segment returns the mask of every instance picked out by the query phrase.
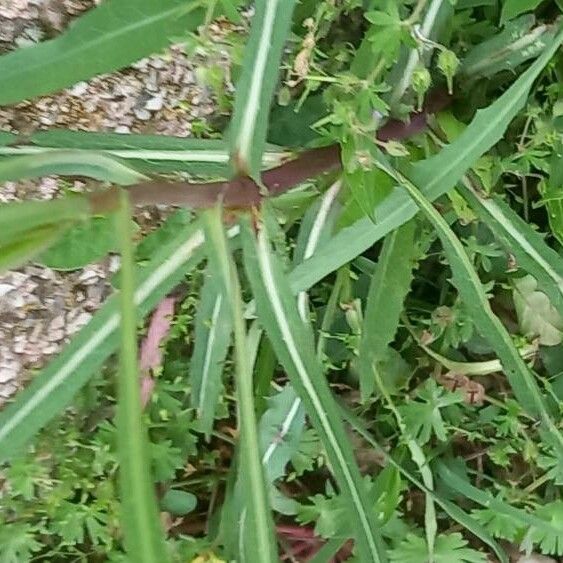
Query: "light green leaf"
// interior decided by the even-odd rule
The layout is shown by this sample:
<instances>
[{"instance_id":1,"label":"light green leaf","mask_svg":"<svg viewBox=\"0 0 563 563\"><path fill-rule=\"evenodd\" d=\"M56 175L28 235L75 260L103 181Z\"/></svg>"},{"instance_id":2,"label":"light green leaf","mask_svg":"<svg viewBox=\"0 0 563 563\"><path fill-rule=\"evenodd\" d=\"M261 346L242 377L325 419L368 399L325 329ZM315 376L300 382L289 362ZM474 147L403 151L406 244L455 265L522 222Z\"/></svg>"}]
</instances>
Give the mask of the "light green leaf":
<instances>
[{"instance_id":1,"label":"light green leaf","mask_svg":"<svg viewBox=\"0 0 563 563\"><path fill-rule=\"evenodd\" d=\"M194 347L189 370L192 389L191 398L192 407L196 409L202 431L209 439L213 426L215 413L221 390L223 369L230 343L232 326L227 300L221 285L214 278L212 271L208 268L205 275L205 279L195 319L195 336Z\"/></svg>"},{"instance_id":2,"label":"light green leaf","mask_svg":"<svg viewBox=\"0 0 563 563\"><path fill-rule=\"evenodd\" d=\"M137 337L137 313L135 299L135 272L133 234L131 226L131 212L127 192L120 190L120 208L115 217L116 229L116 236L120 242L121 259L119 304L120 312L120 362L117 379L117 401L116 418L120 492L122 509L120 513L128 556L133 560L142 563L156 563L169 561L163 530L160 520L153 481L150 471L147 430L143 423L140 390Z\"/></svg>"},{"instance_id":3,"label":"light green leaf","mask_svg":"<svg viewBox=\"0 0 563 563\"><path fill-rule=\"evenodd\" d=\"M204 12L196 2L177 0L107 0L100 6L92 9L79 19L61 37L13 52L0 57L0 105L12 104L21 100L53 92L98 74L114 71L166 47L173 38L196 28L203 20Z\"/></svg>"},{"instance_id":4,"label":"light green leaf","mask_svg":"<svg viewBox=\"0 0 563 563\"><path fill-rule=\"evenodd\" d=\"M416 186L406 178L389 167L382 159L379 164L392 177L403 186L433 225L441 241L453 274L453 282L478 330L494 349L502 363L504 371L516 397L529 414L540 417L545 429L555 442L559 451L563 451L563 436L552 418L545 401L531 371L522 359L507 330L491 309L486 292L463 246L439 212L424 197Z\"/></svg>"},{"instance_id":5,"label":"light green leaf","mask_svg":"<svg viewBox=\"0 0 563 563\"><path fill-rule=\"evenodd\" d=\"M87 219L90 215L90 204L87 198L80 196L73 196L47 201L29 201L4 204L0 205L0 247L19 241L27 233L33 233L36 229L56 227L63 225L70 225L75 222Z\"/></svg>"},{"instance_id":6,"label":"light green leaf","mask_svg":"<svg viewBox=\"0 0 563 563\"><path fill-rule=\"evenodd\" d=\"M61 270L73 270L99 260L110 252L115 250L119 241L115 238L114 219L109 215L108 217L96 217L72 227L52 246L38 257L37 261L51 268Z\"/></svg>"},{"instance_id":7,"label":"light green leaf","mask_svg":"<svg viewBox=\"0 0 563 563\"><path fill-rule=\"evenodd\" d=\"M563 321L561 317L551 304L546 294L537 290L537 281L529 275L513 281L514 290L513 294L515 307L519 322L520 328L524 335L539 338L539 344L546 346L555 346L561 343L562 339Z\"/></svg>"},{"instance_id":8,"label":"light green leaf","mask_svg":"<svg viewBox=\"0 0 563 563\"><path fill-rule=\"evenodd\" d=\"M182 516L194 511L197 505L197 497L193 494L185 491L170 489L165 493L160 502L161 509L173 515Z\"/></svg>"},{"instance_id":9,"label":"light green leaf","mask_svg":"<svg viewBox=\"0 0 563 563\"><path fill-rule=\"evenodd\" d=\"M38 131L22 142L15 133L0 137L0 162L11 157L31 155L43 155L54 152L70 153L76 161L75 165L86 171L93 170L100 172L98 164L104 164L100 156L104 156L109 165L108 174L122 174L128 172L117 168L125 166L119 160L128 162L134 168L133 172L163 172L180 171L203 176L225 176L228 170L229 153L227 142L217 139L205 139L183 138L160 135L123 134L60 130ZM263 167L271 167L279 164L290 154L273 146L268 146L263 156Z\"/></svg>"},{"instance_id":10,"label":"light green leaf","mask_svg":"<svg viewBox=\"0 0 563 563\"><path fill-rule=\"evenodd\" d=\"M358 354L358 366L362 399L366 400L375 390L375 380L373 374L373 364L383 360L389 343L393 340L398 326L404 300L410 288L417 249L414 241L416 222L410 221L385 238L375 273L371 280L366 305Z\"/></svg>"},{"instance_id":11,"label":"light green leaf","mask_svg":"<svg viewBox=\"0 0 563 563\"><path fill-rule=\"evenodd\" d=\"M504 70L512 71L518 66L530 59L536 57L552 40L557 31L556 27L545 25L538 25L534 27L535 19L533 15L526 15L508 23L500 33L473 47L463 60L459 73L474 79L491 76Z\"/></svg>"},{"instance_id":12,"label":"light green leaf","mask_svg":"<svg viewBox=\"0 0 563 563\"><path fill-rule=\"evenodd\" d=\"M69 405L76 393L118 347L117 335L119 320L116 297L112 297L106 304L76 336L57 358L35 376L30 385L16 397L14 402L6 407L0 414L0 461L8 459L22 449L38 430ZM135 296L139 316L145 315L181 280L185 273L202 261L204 257L202 248L204 241L203 232L196 223L177 230L175 237L156 252L152 260L142 270Z\"/></svg>"},{"instance_id":13,"label":"light green leaf","mask_svg":"<svg viewBox=\"0 0 563 563\"><path fill-rule=\"evenodd\" d=\"M55 150L31 155L0 159L0 181L6 181L45 176L55 174L65 176L83 176L106 182L123 185L130 185L148 180L148 177L110 157L97 153L79 150Z\"/></svg>"},{"instance_id":14,"label":"light green leaf","mask_svg":"<svg viewBox=\"0 0 563 563\"><path fill-rule=\"evenodd\" d=\"M501 13L500 24L502 25L506 22L526 12L532 11L541 4L542 0L504 0L504 1Z\"/></svg>"},{"instance_id":15,"label":"light green leaf","mask_svg":"<svg viewBox=\"0 0 563 563\"><path fill-rule=\"evenodd\" d=\"M383 457L389 465L396 468L405 478L422 491L438 505L454 520L460 524L486 544L489 545L501 563L508 563L508 558L502 549L491 536L475 518L463 511L460 507L434 492L431 488L420 482L410 471L406 469L391 456L387 450L381 447L366 428L363 421L348 408L341 406L341 411L345 419L359 435L360 435ZM425 469L432 478L432 472L426 463Z\"/></svg>"},{"instance_id":16,"label":"light green leaf","mask_svg":"<svg viewBox=\"0 0 563 563\"><path fill-rule=\"evenodd\" d=\"M424 198L433 201L451 189L474 163L501 138L509 124L524 105L530 89L534 82L563 40L563 32L560 31L539 58L515 82L500 98L486 109L478 111L472 122L458 138L436 155L413 165L406 175L423 189ZM365 218L344 229L324 245L310 258L295 268L290 275L291 288L296 293L310 287L330 273L362 253L387 234L412 218L417 212L417 206L406 193L396 190L377 207L375 213L379 220L375 225L369 218Z\"/></svg>"},{"instance_id":17,"label":"light green leaf","mask_svg":"<svg viewBox=\"0 0 563 563\"><path fill-rule=\"evenodd\" d=\"M486 223L488 227L514 257L517 265L537 279L539 289L548 295L554 307L563 315L563 262L558 254L546 244L542 236L538 233L499 197L487 197L478 193L467 178L464 178L459 188L461 194L471 207L479 219Z\"/></svg>"},{"instance_id":18,"label":"light green leaf","mask_svg":"<svg viewBox=\"0 0 563 563\"><path fill-rule=\"evenodd\" d=\"M296 394L292 386L287 384L281 391L268 399L268 408L260 419L259 428L260 451L262 452L262 460L269 484L273 482L284 474L286 465L299 447L300 441L305 425L305 412L301 401Z\"/></svg>"},{"instance_id":19,"label":"light green leaf","mask_svg":"<svg viewBox=\"0 0 563 563\"><path fill-rule=\"evenodd\" d=\"M264 224L260 229L256 240L247 218L241 226L244 254L245 268L256 299L256 311L278 357L290 377L290 381L304 403L306 411L321 436L342 496L346 499L356 534L357 550L363 560L377 562L386 560L384 548L377 529L377 524L371 507L367 506L364 485L354 461L353 452L341 421L338 409L323 374L321 366L315 355L312 332L300 317L295 299L291 294L285 275L276 257L272 255Z\"/></svg>"},{"instance_id":20,"label":"light green leaf","mask_svg":"<svg viewBox=\"0 0 563 563\"><path fill-rule=\"evenodd\" d=\"M272 98L278 79L282 50L289 32L295 0L257 0L249 39L245 53L242 75L237 85L234 113L230 131L231 143L231 156L234 169L237 173L250 176L259 182L261 157L265 147L269 111Z\"/></svg>"},{"instance_id":21,"label":"light green leaf","mask_svg":"<svg viewBox=\"0 0 563 563\"><path fill-rule=\"evenodd\" d=\"M218 206L207 211L203 215L210 267L217 277L222 292L226 297L233 326L235 371L238 411L238 425L240 436L241 465L239 477L242 492L248 500L248 510L244 512L245 522L239 522L240 530L252 530L252 536L246 536L239 555L244 561L248 555L250 561L274 562L278 560L277 549L273 532L273 522L260 454L254 400L252 372L240 285L235 264L230 252L223 226L222 209ZM248 528L244 525L248 518Z\"/></svg>"}]
</instances>

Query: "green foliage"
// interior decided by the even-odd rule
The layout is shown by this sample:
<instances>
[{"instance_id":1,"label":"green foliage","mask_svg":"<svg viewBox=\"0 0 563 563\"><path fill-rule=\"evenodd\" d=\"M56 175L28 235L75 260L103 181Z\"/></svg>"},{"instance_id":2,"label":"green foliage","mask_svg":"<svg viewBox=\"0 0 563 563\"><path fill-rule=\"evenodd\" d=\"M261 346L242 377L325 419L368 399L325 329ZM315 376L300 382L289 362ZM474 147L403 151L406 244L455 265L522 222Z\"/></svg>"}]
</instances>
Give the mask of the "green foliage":
<instances>
[{"instance_id":1,"label":"green foliage","mask_svg":"<svg viewBox=\"0 0 563 563\"><path fill-rule=\"evenodd\" d=\"M23 137L0 133L0 182L58 174L126 186L143 201L158 204L193 195L207 205L225 202L196 219L188 209L176 211L162 226L132 245L132 224L119 188L90 184L87 194L65 194L53 201L4 204L0 207L0 269L14 268L33 258L61 269L74 269L119 249L123 268L114 285L120 291L0 415L0 561L79 561L275 561L292 557L321 562L344 557L352 540L358 561L508 562L498 538L527 551L563 557L563 511L557 488L563 483L563 441L558 416L563 398L561 341L563 308L562 130L561 2L444 0L260 1L249 11L240 0L189 1L107 0L81 17L59 37L0 57L1 104L23 101L124 66L178 41L200 65L195 76L216 100L217 113L234 115L224 132L201 120L194 127L195 139L46 130ZM139 375L136 340L144 316L174 288L176 307L158 368ZM210 185L165 182L202 176ZM122 365L107 360L119 349ZM111 229L119 211L119 236ZM146 404L139 402L141 376Z\"/></svg>"}]
</instances>

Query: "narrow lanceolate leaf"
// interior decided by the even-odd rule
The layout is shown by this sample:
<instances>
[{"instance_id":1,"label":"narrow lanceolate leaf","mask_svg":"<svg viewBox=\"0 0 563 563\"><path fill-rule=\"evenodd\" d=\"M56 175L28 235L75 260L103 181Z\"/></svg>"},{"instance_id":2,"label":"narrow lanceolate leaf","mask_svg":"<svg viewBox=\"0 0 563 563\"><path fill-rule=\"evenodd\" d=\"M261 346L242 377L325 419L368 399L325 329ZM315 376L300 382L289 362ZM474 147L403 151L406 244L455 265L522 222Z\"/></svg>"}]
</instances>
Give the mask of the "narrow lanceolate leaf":
<instances>
[{"instance_id":1,"label":"narrow lanceolate leaf","mask_svg":"<svg viewBox=\"0 0 563 563\"><path fill-rule=\"evenodd\" d=\"M122 185L130 185L148 180L148 177L133 168L122 163L115 159L100 153L78 150L55 150L26 156L19 156L0 160L0 181L7 181L39 177L56 174L63 176L82 176Z\"/></svg>"},{"instance_id":2,"label":"narrow lanceolate leaf","mask_svg":"<svg viewBox=\"0 0 563 563\"><path fill-rule=\"evenodd\" d=\"M102 5L91 10L83 16L60 37L40 44L13 52L0 57L0 106L56 91L98 74L114 71L152 53L157 52L166 47L173 38L196 28L203 20L204 12L196 2L180 0L106 0Z\"/></svg>"},{"instance_id":3,"label":"narrow lanceolate leaf","mask_svg":"<svg viewBox=\"0 0 563 563\"><path fill-rule=\"evenodd\" d=\"M74 396L93 374L97 373L104 362L118 347L117 334L119 323L118 302L112 297L108 302L76 336L57 358L35 376L31 384L16 397L15 401L0 413L0 461L7 459L16 453L48 422L70 404ZM175 237L156 252L150 263L143 266L135 296L139 316L145 315L181 280L185 273L202 261L204 257L203 248L204 234L196 223L179 229Z\"/></svg>"},{"instance_id":4,"label":"narrow lanceolate leaf","mask_svg":"<svg viewBox=\"0 0 563 563\"><path fill-rule=\"evenodd\" d=\"M241 488L247 501L248 511L244 512L248 529L252 530L252 536L245 538L239 555L241 560L271 562L279 560L273 532L273 522L260 455L254 399L252 372L253 365L250 358L241 291L237 270L229 249L222 221L222 209L218 206L204 213L205 234L210 266L217 277L217 282L226 298L233 326L234 344L235 375L238 406L238 424L240 436L241 466L240 479Z\"/></svg>"},{"instance_id":5,"label":"narrow lanceolate leaf","mask_svg":"<svg viewBox=\"0 0 563 563\"><path fill-rule=\"evenodd\" d=\"M256 240L248 220L244 220L241 231L244 251L245 268L256 299L256 312L267 333L278 358L285 369L295 390L303 401L307 413L321 437L342 496L347 500L356 535L356 546L361 561L386 561L384 546L377 529L378 525L372 507L367 502L364 488L359 471L354 461L354 455L342 423L339 411L322 371L322 367L315 355L312 331L300 318L295 298L291 294L287 280L278 260L271 252L269 239L263 225Z\"/></svg>"},{"instance_id":6,"label":"narrow lanceolate leaf","mask_svg":"<svg viewBox=\"0 0 563 563\"><path fill-rule=\"evenodd\" d=\"M478 111L472 122L457 139L436 155L413 165L405 174L421 188L426 199L432 201L452 189L465 173L474 165L478 158L500 140L509 124L524 105L533 83L549 60L557 51L563 40L563 30L548 45L540 57L515 82L500 98L486 109ZM408 195L400 190L395 190L375 209L375 215L380 219L375 225L367 216L340 232L315 252L314 256L297 266L289 276L294 293L309 288L328 274L362 253L387 234L412 218L418 212L418 207Z\"/></svg>"},{"instance_id":7,"label":"narrow lanceolate leaf","mask_svg":"<svg viewBox=\"0 0 563 563\"><path fill-rule=\"evenodd\" d=\"M491 309L486 292L462 244L453 232L445 220L413 183L389 167L385 162L381 161L378 165L403 186L433 225L441 241L453 274L453 282L479 332L491 345L496 352L503 366L508 380L517 399L528 413L541 419L545 429L559 451L563 452L563 436L551 417L544 399L531 371L521 357L505 327Z\"/></svg>"},{"instance_id":8,"label":"narrow lanceolate leaf","mask_svg":"<svg viewBox=\"0 0 563 563\"><path fill-rule=\"evenodd\" d=\"M118 371L117 435L118 445L119 477L122 507L121 514L125 543L129 557L133 560L144 563L168 562L167 549L159 515L153 483L149 470L150 466L147 431L143 424L140 390L139 366L137 359L137 316L135 300L135 274L133 232L131 225L130 206L126 192L122 191L120 199L121 205L116 217L116 233L119 240L122 262L120 277L119 307L120 311L120 365Z\"/></svg>"},{"instance_id":9,"label":"narrow lanceolate leaf","mask_svg":"<svg viewBox=\"0 0 563 563\"><path fill-rule=\"evenodd\" d=\"M363 323L358 356L358 367L362 399L366 400L375 390L374 364L382 360L387 347L394 337L398 326L403 304L410 287L417 249L414 238L416 225L412 220L390 234L385 239L375 272L370 283Z\"/></svg>"},{"instance_id":10,"label":"narrow lanceolate leaf","mask_svg":"<svg viewBox=\"0 0 563 563\"><path fill-rule=\"evenodd\" d=\"M205 279L195 320L195 343L190 365L190 378L192 390L191 403L196 410L201 426L201 430L208 438L211 433L222 384L222 377L224 364L230 344L232 324L227 300L220 284L214 278L212 271L208 268L205 275Z\"/></svg>"},{"instance_id":11,"label":"narrow lanceolate leaf","mask_svg":"<svg viewBox=\"0 0 563 563\"><path fill-rule=\"evenodd\" d=\"M341 411L345 419L358 434L362 436L383 458L390 465L398 470L403 476L427 495L431 497L435 503L441 507L448 515L485 543L490 546L498 558L503 563L508 563L508 559L505 552L479 522L452 502L441 496L431 489L427 488L425 484L420 482L413 474L394 459L373 437L365 427L364 422L346 407L341 407Z\"/></svg>"},{"instance_id":12,"label":"narrow lanceolate leaf","mask_svg":"<svg viewBox=\"0 0 563 563\"><path fill-rule=\"evenodd\" d=\"M289 33L295 0L257 0L248 44L245 51L244 64L241 77L237 85L234 114L231 126L231 156L234 170L239 174L248 175L259 181L261 157L265 147L269 110L274 90L277 84L281 57L284 44Z\"/></svg>"},{"instance_id":13,"label":"narrow lanceolate leaf","mask_svg":"<svg viewBox=\"0 0 563 563\"><path fill-rule=\"evenodd\" d=\"M14 134L0 134L0 165L4 160L17 156L40 155L56 151L72 151L79 164L92 153L96 155L102 154L125 161L135 169L141 172L159 172L182 171L196 175L213 176L228 173L229 150L227 142L221 139L198 139L173 137L162 135L149 135L105 133L61 130L39 131L23 139ZM267 168L279 164L291 154L274 146L265 148L262 165Z\"/></svg>"},{"instance_id":14,"label":"narrow lanceolate leaf","mask_svg":"<svg viewBox=\"0 0 563 563\"><path fill-rule=\"evenodd\" d=\"M563 262L558 254L546 244L542 236L533 229L498 196L486 197L476 191L466 177L460 187L461 194L471 207L479 219L484 222L493 233L505 246L508 251L514 256L516 265L531 274L538 281L538 288L546 294L555 308L563 315Z\"/></svg>"}]
</instances>

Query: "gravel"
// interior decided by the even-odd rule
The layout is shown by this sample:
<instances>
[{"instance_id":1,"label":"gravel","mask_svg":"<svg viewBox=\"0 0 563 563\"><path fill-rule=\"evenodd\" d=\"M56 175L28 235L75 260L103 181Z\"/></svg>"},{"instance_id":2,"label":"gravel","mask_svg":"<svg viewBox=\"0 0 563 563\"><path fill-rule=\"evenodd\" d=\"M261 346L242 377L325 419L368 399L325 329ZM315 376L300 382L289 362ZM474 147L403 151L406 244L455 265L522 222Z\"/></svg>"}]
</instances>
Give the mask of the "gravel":
<instances>
[{"instance_id":1,"label":"gravel","mask_svg":"<svg viewBox=\"0 0 563 563\"><path fill-rule=\"evenodd\" d=\"M215 111L210 91L197 84L195 70L180 46L174 46L161 55L144 58L125 70L78 83L64 91L6 108L0 108L0 130L24 134L47 128L67 128L75 130L129 133L163 134L185 137L191 135L191 123L195 120L204 120ZM0 276L0 407L64 346L75 333L89 321L111 292L110 277L118 268L119 260L111 256L100 262L72 272L60 272L35 264ZM77 16L98 3L94 0L0 0L0 53L56 35ZM8 182L0 186L0 203L25 199L51 199L60 192L60 183L57 178L46 177L38 181ZM139 210L138 220L144 232L154 227L167 210ZM72 187L80 189L85 184L75 181Z\"/></svg>"}]
</instances>

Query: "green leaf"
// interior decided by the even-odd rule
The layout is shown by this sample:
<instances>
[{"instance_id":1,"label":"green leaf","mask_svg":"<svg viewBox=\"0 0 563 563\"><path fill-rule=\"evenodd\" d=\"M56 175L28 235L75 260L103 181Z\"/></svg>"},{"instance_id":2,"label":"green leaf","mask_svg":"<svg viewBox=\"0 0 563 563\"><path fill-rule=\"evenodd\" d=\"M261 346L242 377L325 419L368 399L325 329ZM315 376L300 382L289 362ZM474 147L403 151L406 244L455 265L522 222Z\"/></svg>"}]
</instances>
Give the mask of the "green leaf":
<instances>
[{"instance_id":1,"label":"green leaf","mask_svg":"<svg viewBox=\"0 0 563 563\"><path fill-rule=\"evenodd\" d=\"M194 511L197 505L197 497L191 493L174 489L170 489L165 493L160 502L161 509L168 512L173 515L178 516L184 516Z\"/></svg>"},{"instance_id":2,"label":"green leaf","mask_svg":"<svg viewBox=\"0 0 563 563\"><path fill-rule=\"evenodd\" d=\"M488 560L484 554L466 546L468 542L462 538L461 534L457 533L451 534L442 534L437 537L432 563L486 563ZM413 534L409 534L397 547L390 552L390 561L400 563L430 563L426 555L426 546L423 538Z\"/></svg>"},{"instance_id":3,"label":"green leaf","mask_svg":"<svg viewBox=\"0 0 563 563\"><path fill-rule=\"evenodd\" d=\"M191 398L191 406L195 408L201 424L201 429L209 439L213 426L215 413L221 390L224 365L231 339L232 325L228 307L228 302L220 284L214 278L212 271L208 268L205 275L205 279L195 319L195 336L194 347L189 370L192 389Z\"/></svg>"},{"instance_id":4,"label":"green leaf","mask_svg":"<svg viewBox=\"0 0 563 563\"><path fill-rule=\"evenodd\" d=\"M539 58L515 82L501 97L486 109L478 111L474 119L456 141L447 146L438 154L412 166L408 174L409 178L422 187L425 198L432 201L449 191L475 162L501 138L509 124L523 106L534 82L563 40L563 32L560 31ZM341 231L319 249L312 257L296 267L290 274L291 288L296 293L310 287L330 273L362 253L387 234L412 218L417 212L417 206L406 193L396 189L376 208L376 216L380 219L375 225L368 217Z\"/></svg>"},{"instance_id":5,"label":"green leaf","mask_svg":"<svg viewBox=\"0 0 563 563\"><path fill-rule=\"evenodd\" d=\"M77 334L58 357L36 375L31 384L16 397L14 402L6 407L0 414L0 461L9 459L16 453L48 422L67 406L77 392L102 365L107 358L116 350L118 343L116 338L119 322L116 297L112 297L84 328ZM204 241L203 232L196 223L178 229L175 237L156 252L149 264L142 268L135 296L139 316L145 315L174 287L178 284L185 274L204 259L202 248Z\"/></svg>"},{"instance_id":6,"label":"green leaf","mask_svg":"<svg viewBox=\"0 0 563 563\"><path fill-rule=\"evenodd\" d=\"M261 160L265 146L270 104L277 83L283 46L289 33L295 0L257 0L249 39L244 56L244 64L241 77L237 85L234 113L230 129L232 163L235 171L240 174L248 175L259 182Z\"/></svg>"},{"instance_id":7,"label":"green leaf","mask_svg":"<svg viewBox=\"0 0 563 563\"><path fill-rule=\"evenodd\" d=\"M55 129L33 133L23 144L16 135L9 134L4 138L0 137L0 163L9 158L19 156L45 155L55 152L60 153L55 161L42 160L46 165L54 166L53 162L57 164L56 170L60 173L72 165L86 175L92 171L99 175L104 173L103 165L108 164L108 177L116 178L116 184L120 176L142 172L163 172L180 171L202 176L226 176L228 169L229 154L227 142L219 139L203 139L183 138L159 135L123 134L75 131ZM279 150L275 147L267 147L262 164L266 167L271 167L281 163L282 159L287 158L287 152ZM76 162L69 163L69 158ZM126 166L120 161L127 161Z\"/></svg>"},{"instance_id":8,"label":"green leaf","mask_svg":"<svg viewBox=\"0 0 563 563\"><path fill-rule=\"evenodd\" d=\"M463 246L444 219L432 204L428 202L414 184L393 170L383 160L378 164L404 187L432 224L441 241L453 274L453 281L476 327L481 334L492 346L501 361L508 380L517 399L531 416L539 416L547 432L555 441L559 451L563 451L563 436L551 417L546 403L532 373L521 357L505 327L491 309L486 292Z\"/></svg>"},{"instance_id":9,"label":"green leaf","mask_svg":"<svg viewBox=\"0 0 563 563\"><path fill-rule=\"evenodd\" d=\"M21 235L18 240L0 245L0 272L18 267L26 263L52 244L56 242L69 226L64 224L60 225L49 225L36 228Z\"/></svg>"},{"instance_id":10,"label":"green leaf","mask_svg":"<svg viewBox=\"0 0 563 563\"><path fill-rule=\"evenodd\" d=\"M55 150L32 155L0 159L0 181L17 180L27 178L32 178L56 174L64 176L83 176L102 181L123 185L130 185L148 180L148 177L110 157L100 154L79 150Z\"/></svg>"},{"instance_id":11,"label":"green leaf","mask_svg":"<svg viewBox=\"0 0 563 563\"><path fill-rule=\"evenodd\" d=\"M526 12L532 11L541 4L543 0L504 0L500 20L500 24L502 25L506 22Z\"/></svg>"},{"instance_id":12,"label":"green leaf","mask_svg":"<svg viewBox=\"0 0 563 563\"><path fill-rule=\"evenodd\" d=\"M99 260L110 252L115 250L118 244L115 234L113 216L94 217L69 229L57 242L39 256L37 261L51 268L61 270L73 270Z\"/></svg>"},{"instance_id":13,"label":"green leaf","mask_svg":"<svg viewBox=\"0 0 563 563\"><path fill-rule=\"evenodd\" d=\"M128 556L135 561L150 563L165 562L169 561L163 529L161 525L153 481L150 471L147 430L143 423L140 390L137 338L137 313L135 299L135 273L133 235L131 224L131 209L126 191L121 190L120 195L120 208L115 217L116 235L120 242L121 259L119 304L120 308L120 362L117 379L117 406L116 410L117 444L117 454L119 465L119 478L122 510L120 512Z\"/></svg>"},{"instance_id":14,"label":"green leaf","mask_svg":"<svg viewBox=\"0 0 563 563\"><path fill-rule=\"evenodd\" d=\"M419 400L408 401L397 408L404 420L407 433L411 439L415 440L418 445L425 445L434 434L441 441L447 441L447 435L441 409L464 401L462 394L448 392L443 387L439 387L433 379L428 379L417 391L416 395Z\"/></svg>"},{"instance_id":15,"label":"green leaf","mask_svg":"<svg viewBox=\"0 0 563 563\"><path fill-rule=\"evenodd\" d=\"M40 44L13 52L0 57L0 105L12 104L21 100L53 92L101 73L112 72L148 55L161 50L174 38L196 28L203 21L204 11L195 3L182 0L109 0L89 11L77 21L60 37Z\"/></svg>"},{"instance_id":16,"label":"green leaf","mask_svg":"<svg viewBox=\"0 0 563 563\"><path fill-rule=\"evenodd\" d=\"M210 265L227 300L233 325L234 343L235 374L238 408L238 425L240 436L241 465L239 480L244 498L248 499L248 511L244 511L244 520L249 519L248 529L253 534L245 537L239 556L245 558L247 554L251 561L274 562L278 560L273 531L273 521L266 489L263 468L260 457L254 400L254 394L252 376L252 366L248 349L248 338L246 330L240 284L235 264L229 249L222 221L222 209L218 206L207 211L203 215ZM245 522L239 522L239 526L244 529Z\"/></svg>"},{"instance_id":17,"label":"green leaf","mask_svg":"<svg viewBox=\"0 0 563 563\"><path fill-rule=\"evenodd\" d=\"M497 238L515 258L516 264L530 274L537 280L539 289L548 295L554 307L563 315L563 264L559 255L545 243L543 237L506 204L500 197L487 197L478 193L466 177L459 188L461 194L471 207L479 219L484 222Z\"/></svg>"},{"instance_id":18,"label":"green leaf","mask_svg":"<svg viewBox=\"0 0 563 563\"><path fill-rule=\"evenodd\" d=\"M537 508L537 515L549 522L554 531L548 531L542 528L531 527L522 541L522 548L531 552L532 546L537 545L542 554L561 556L563 555L563 501L558 500Z\"/></svg>"},{"instance_id":19,"label":"green leaf","mask_svg":"<svg viewBox=\"0 0 563 563\"><path fill-rule=\"evenodd\" d=\"M550 165L550 175L547 181L540 183L541 192L547 208L549 221L552 233L558 240L561 245L563 245L563 143L560 142L555 145L552 159Z\"/></svg>"},{"instance_id":20,"label":"green leaf","mask_svg":"<svg viewBox=\"0 0 563 563\"><path fill-rule=\"evenodd\" d=\"M555 346L561 343L562 339L563 321L561 317L551 304L546 294L537 290L537 281L530 275L513 281L514 290L513 294L515 307L519 322L520 328L523 334L530 337L538 337L539 345L550 346Z\"/></svg>"},{"instance_id":21,"label":"green leaf","mask_svg":"<svg viewBox=\"0 0 563 563\"><path fill-rule=\"evenodd\" d=\"M35 539L33 527L26 523L4 523L0 528L0 560L4 563L21 563L24 561L29 561L33 559L33 553L38 552L43 547L41 543Z\"/></svg>"},{"instance_id":22,"label":"green leaf","mask_svg":"<svg viewBox=\"0 0 563 563\"><path fill-rule=\"evenodd\" d=\"M417 251L414 239L416 227L415 221L410 221L385 238L375 273L371 280L367 300L358 354L358 368L360 376L360 389L364 401L373 393L375 386L372 367L375 363L383 361L388 345L394 338L399 322L404 300L410 288Z\"/></svg>"},{"instance_id":23,"label":"green leaf","mask_svg":"<svg viewBox=\"0 0 563 563\"><path fill-rule=\"evenodd\" d=\"M260 419L259 428L260 451L262 452L262 462L264 466L268 481L272 483L284 474L286 465L298 450L305 425L305 412L301 401L296 394L292 386L288 384L278 393L268 399L268 408Z\"/></svg>"},{"instance_id":24,"label":"green leaf","mask_svg":"<svg viewBox=\"0 0 563 563\"><path fill-rule=\"evenodd\" d=\"M341 421L340 415L322 371L321 366L315 355L312 332L300 317L295 299L291 294L286 278L276 257L272 255L265 225L260 226L257 241L247 218L241 226L243 244L245 268L256 299L256 311L278 357L285 369L293 386L303 401L307 413L321 436L342 496L346 499L354 526L359 554L366 561L385 561L385 554L371 507L367 506L363 482L354 461L353 452Z\"/></svg>"},{"instance_id":25,"label":"green leaf","mask_svg":"<svg viewBox=\"0 0 563 563\"><path fill-rule=\"evenodd\" d=\"M408 470L399 463L391 456L387 450L381 447L365 427L364 422L347 407L341 406L341 411L345 419L358 434L362 436L386 461L390 465L396 468L405 478L431 498L437 504L454 520L463 526L483 542L489 545L501 563L508 563L508 558L501 548L477 520L465 512L454 503L437 494L430 488L423 484ZM431 478L432 474L427 464L425 467Z\"/></svg>"},{"instance_id":26,"label":"green leaf","mask_svg":"<svg viewBox=\"0 0 563 563\"><path fill-rule=\"evenodd\" d=\"M29 201L4 204L0 205L0 230L1 236L0 245L4 246L18 241L27 233L33 233L36 229L58 227L71 224L78 221L87 219L90 215L90 205L88 199L82 196L73 196L47 201Z\"/></svg>"},{"instance_id":27,"label":"green leaf","mask_svg":"<svg viewBox=\"0 0 563 563\"><path fill-rule=\"evenodd\" d=\"M463 60L460 69L460 73L473 79L491 76L505 70L513 71L517 67L526 61L537 56L552 40L557 31L557 27L542 25L534 26L535 20L534 15L526 15L508 23L502 32L478 44L471 49Z\"/></svg>"},{"instance_id":28,"label":"green leaf","mask_svg":"<svg viewBox=\"0 0 563 563\"><path fill-rule=\"evenodd\" d=\"M488 508L513 520L524 527L533 527L545 534L557 534L561 532L550 523L548 519L539 517L535 514L530 514L506 502L499 498L493 497L489 492L475 487L466 481L453 471L443 462L437 462L436 465L437 472L444 486L454 491L464 497L471 500L481 506Z\"/></svg>"}]
</instances>

